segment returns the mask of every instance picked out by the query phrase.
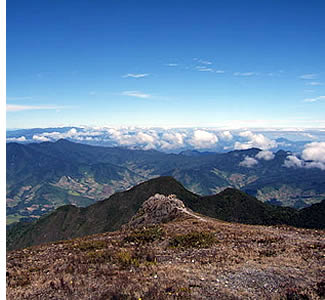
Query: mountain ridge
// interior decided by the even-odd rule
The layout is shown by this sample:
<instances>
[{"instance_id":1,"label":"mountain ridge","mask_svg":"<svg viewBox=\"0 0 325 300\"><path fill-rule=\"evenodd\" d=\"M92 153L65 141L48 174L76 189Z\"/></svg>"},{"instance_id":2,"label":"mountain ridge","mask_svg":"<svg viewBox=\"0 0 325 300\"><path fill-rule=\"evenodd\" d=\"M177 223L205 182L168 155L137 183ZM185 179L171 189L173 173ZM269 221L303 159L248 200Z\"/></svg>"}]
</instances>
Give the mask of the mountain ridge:
<instances>
[{"instance_id":1,"label":"mountain ridge","mask_svg":"<svg viewBox=\"0 0 325 300\"><path fill-rule=\"evenodd\" d=\"M298 211L292 208L277 207L261 202L255 198L244 193L230 188L216 195L201 197L185 189L178 181L170 176L156 178L142 183L126 191L117 193L102 201L97 202L85 208L81 208L70 205L60 207L48 215L41 217L38 221L26 224L19 223L10 227L7 233L7 244L8 250L19 248L56 240L67 239L111 231L118 230L132 218L146 199L156 194L168 195L173 194L179 199L183 201L186 206L197 213L226 221L245 223L250 224L269 225L284 224L296 226L306 226L308 219L318 216L311 225L316 225L320 228L325 228L324 220L320 211L324 211L325 200L315 209L304 210ZM303 214L305 222L301 223L299 217Z\"/></svg>"}]
</instances>

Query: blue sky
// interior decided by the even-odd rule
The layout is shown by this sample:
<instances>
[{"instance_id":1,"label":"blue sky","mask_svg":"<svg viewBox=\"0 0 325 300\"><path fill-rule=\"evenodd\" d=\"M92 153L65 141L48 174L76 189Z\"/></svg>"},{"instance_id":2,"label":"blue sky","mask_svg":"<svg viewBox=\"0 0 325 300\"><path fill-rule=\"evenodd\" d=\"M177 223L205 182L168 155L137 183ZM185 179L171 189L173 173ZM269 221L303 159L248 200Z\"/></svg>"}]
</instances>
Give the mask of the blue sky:
<instances>
[{"instance_id":1,"label":"blue sky","mask_svg":"<svg viewBox=\"0 0 325 300\"><path fill-rule=\"evenodd\" d=\"M37 0L27 1L9 0L7 4L7 89L7 128L23 128L77 125L101 126L106 125L159 126L189 126L296 127L325 127L325 34L324 1L120 1L51 1Z\"/></svg>"}]
</instances>

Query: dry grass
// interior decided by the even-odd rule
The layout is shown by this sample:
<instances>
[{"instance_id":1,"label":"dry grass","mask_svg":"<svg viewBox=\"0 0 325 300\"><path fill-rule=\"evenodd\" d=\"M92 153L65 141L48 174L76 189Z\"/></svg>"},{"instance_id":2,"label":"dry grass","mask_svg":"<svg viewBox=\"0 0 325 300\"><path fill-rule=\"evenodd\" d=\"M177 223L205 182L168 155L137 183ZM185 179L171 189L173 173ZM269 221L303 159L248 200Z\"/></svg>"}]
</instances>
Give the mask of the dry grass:
<instances>
[{"instance_id":1,"label":"dry grass","mask_svg":"<svg viewBox=\"0 0 325 300\"><path fill-rule=\"evenodd\" d=\"M321 299L325 297L325 246L324 231L298 229L291 227L270 227L233 224L206 218L206 222L195 219L188 219L176 221L149 228L132 231L124 231L102 234L9 252L7 256L7 299L171 299Z\"/></svg>"}]
</instances>

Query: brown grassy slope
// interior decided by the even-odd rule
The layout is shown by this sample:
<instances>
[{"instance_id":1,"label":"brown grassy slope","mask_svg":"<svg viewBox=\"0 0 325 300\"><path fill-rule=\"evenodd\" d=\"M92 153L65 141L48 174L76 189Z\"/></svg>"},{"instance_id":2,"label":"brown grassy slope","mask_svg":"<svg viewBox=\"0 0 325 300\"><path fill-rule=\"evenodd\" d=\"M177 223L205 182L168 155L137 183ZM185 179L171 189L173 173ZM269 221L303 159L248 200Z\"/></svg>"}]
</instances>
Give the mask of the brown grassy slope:
<instances>
[{"instance_id":1,"label":"brown grassy slope","mask_svg":"<svg viewBox=\"0 0 325 300\"><path fill-rule=\"evenodd\" d=\"M201 220L190 217L144 229L106 233L9 252L7 256L7 299L195 299L320 299L325 296L325 247L324 231L281 227L254 226L223 222L208 218Z\"/></svg>"}]
</instances>

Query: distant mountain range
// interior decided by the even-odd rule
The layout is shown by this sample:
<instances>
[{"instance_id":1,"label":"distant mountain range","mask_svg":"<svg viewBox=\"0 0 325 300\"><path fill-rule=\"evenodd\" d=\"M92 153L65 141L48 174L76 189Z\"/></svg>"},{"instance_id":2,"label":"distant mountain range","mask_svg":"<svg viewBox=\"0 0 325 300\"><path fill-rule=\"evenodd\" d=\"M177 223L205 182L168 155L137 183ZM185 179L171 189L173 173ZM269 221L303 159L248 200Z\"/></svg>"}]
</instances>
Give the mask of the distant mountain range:
<instances>
[{"instance_id":1,"label":"distant mountain range","mask_svg":"<svg viewBox=\"0 0 325 300\"><path fill-rule=\"evenodd\" d=\"M325 198L325 171L318 168L288 167L284 165L291 153L281 150L275 153L267 152L254 148L246 150L237 150L226 153L217 153L193 151L189 150L176 154L169 154L153 150L133 150L116 147L107 147L93 146L76 143L61 139L56 142L33 143L29 144L7 143L7 223L39 217L62 205L71 204L78 206L86 206L107 198L115 192L122 191L147 180L160 176L172 176L184 185L188 190L201 195L211 195L219 192L229 187L239 189L251 195L264 202L280 205L301 208L319 202Z\"/></svg>"},{"instance_id":2,"label":"distant mountain range","mask_svg":"<svg viewBox=\"0 0 325 300\"><path fill-rule=\"evenodd\" d=\"M177 181L171 177L166 176L150 180L140 184L127 191L115 194L103 201L98 202L85 208L80 208L71 205L61 206L50 214L32 223L26 223L22 222L9 226L7 233L7 246L8 250L16 249L53 241L68 239L120 229L122 225L128 222L139 209L144 201L156 194L168 195L173 194L184 202L185 206L198 213L225 221L253 224L267 225L284 224L309 228L325 229L325 200L320 203L299 211L293 208L279 207L264 203L238 190L229 188L215 195L201 197L187 190Z\"/></svg>"}]
</instances>

